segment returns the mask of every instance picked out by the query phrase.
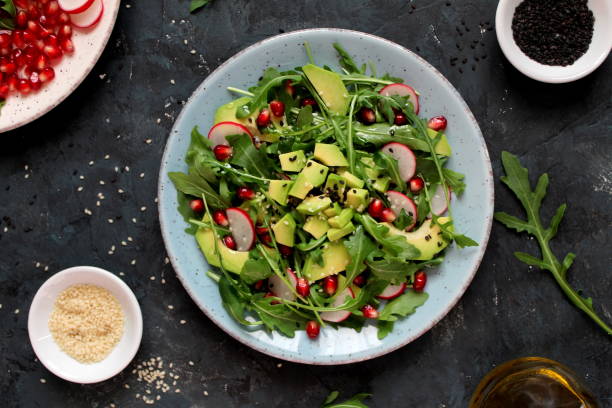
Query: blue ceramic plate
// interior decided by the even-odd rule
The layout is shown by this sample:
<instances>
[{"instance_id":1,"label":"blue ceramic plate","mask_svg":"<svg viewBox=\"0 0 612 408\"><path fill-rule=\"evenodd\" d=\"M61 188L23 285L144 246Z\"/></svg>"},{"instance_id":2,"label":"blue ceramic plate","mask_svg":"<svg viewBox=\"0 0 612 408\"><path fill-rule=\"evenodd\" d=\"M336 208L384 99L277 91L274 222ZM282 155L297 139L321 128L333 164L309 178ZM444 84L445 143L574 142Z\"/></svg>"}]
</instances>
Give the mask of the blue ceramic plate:
<instances>
[{"instance_id":1,"label":"blue ceramic plate","mask_svg":"<svg viewBox=\"0 0 612 408\"><path fill-rule=\"evenodd\" d=\"M463 294L478 269L487 244L491 227L493 207L493 183L491 166L486 146L473 114L453 86L433 67L414 53L392 42L369 34L339 29L311 29L279 35L254 44L231 58L214 71L194 92L174 125L164 153L159 181L159 210L162 233L168 253L175 270L189 294L209 318L234 338L254 349L281 359L311 364L342 364L366 360L388 353L409 343L427 331L448 313ZM177 210L176 192L166 173L172 171L187 171L183 158L189 145L191 129L197 124L204 133L212 126L215 109L236 97L226 90L227 85L245 89L255 84L265 68L272 66L285 70L308 63L303 44L306 40L310 43L317 63L339 68L332 42L339 42L358 61L373 61L380 72L403 78L420 93L421 117L427 117L444 114L450 123L446 134L454 152L447 166L466 175L467 189L461 198L453 200L452 205L456 228L479 242L479 247L460 249L453 246L447 250L444 263L435 271L429 274L427 288L430 298L416 313L396 323L395 328L384 340L378 340L376 327L367 326L359 333L347 328L336 330L330 327L323 329L317 341L310 340L302 330L292 340L277 333L268 333L262 329L248 330L234 321L222 306L217 285L204 274L209 268L193 237L184 232L186 224Z\"/></svg>"}]
</instances>

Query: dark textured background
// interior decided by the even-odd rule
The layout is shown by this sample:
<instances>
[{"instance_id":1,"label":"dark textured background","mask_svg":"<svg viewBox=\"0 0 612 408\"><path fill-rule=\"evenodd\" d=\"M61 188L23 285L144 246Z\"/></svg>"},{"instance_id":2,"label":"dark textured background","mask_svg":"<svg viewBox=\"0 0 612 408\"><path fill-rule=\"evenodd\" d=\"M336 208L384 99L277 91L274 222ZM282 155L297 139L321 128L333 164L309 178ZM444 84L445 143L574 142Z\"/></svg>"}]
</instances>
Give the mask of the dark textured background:
<instances>
[{"instance_id":1,"label":"dark textured background","mask_svg":"<svg viewBox=\"0 0 612 408\"><path fill-rule=\"evenodd\" d=\"M568 213L552 248L561 256L571 250L578 254L570 280L592 297L605 320L612 322L611 235L612 170L611 59L587 78L568 85L547 85L528 80L508 64L497 45L494 31L480 32L480 24L493 23L496 3L490 0L339 1L219 0L195 15L187 14L188 0L125 0L109 45L90 76L63 104L36 122L1 136L0 161L0 396L11 407L143 405L134 395L145 392L129 369L105 383L83 387L57 379L36 361L27 336L27 310L36 290L51 274L72 265L89 264L120 273L136 293L143 309L145 330L137 361L160 356L178 377L176 386L156 404L167 407L205 406L210 407L316 407L331 390L340 390L345 397L357 392L373 392L373 407L464 407L480 378L495 365L518 356L538 355L560 360L576 370L605 406L612 406L612 341L567 302L548 274L530 269L510 256L513 250L537 251L535 243L495 224L483 264L463 299L443 321L415 342L391 354L372 361L340 367L313 367L281 362L244 347L211 323L188 297L165 258L154 202L160 158L172 124L187 97L211 70L245 46L281 32L310 27L350 28L379 35L416 51L434 65L458 88L480 123L490 151L496 178L500 176L500 153L503 148L517 154L534 173L550 172L551 184L544 211L549 216L559 203L568 202ZM496 208L516 213L519 206L504 187L496 183ZM98 208L95 204L99 191L106 197ZM473 39L483 40L484 46L469 47ZM450 57L459 57L458 65L451 65ZM84 207L93 210L93 216L84 215ZM124 248L119 242L134 237ZM113 255L107 253L113 244L117 247Z\"/></svg>"}]
</instances>

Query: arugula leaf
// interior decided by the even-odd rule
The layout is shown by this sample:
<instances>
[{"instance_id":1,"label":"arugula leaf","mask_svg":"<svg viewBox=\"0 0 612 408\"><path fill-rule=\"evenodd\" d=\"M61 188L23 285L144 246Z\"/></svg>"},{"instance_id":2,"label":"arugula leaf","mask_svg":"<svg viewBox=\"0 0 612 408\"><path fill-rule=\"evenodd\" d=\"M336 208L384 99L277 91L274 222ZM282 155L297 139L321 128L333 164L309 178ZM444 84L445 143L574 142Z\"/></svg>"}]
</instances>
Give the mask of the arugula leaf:
<instances>
[{"instance_id":1,"label":"arugula leaf","mask_svg":"<svg viewBox=\"0 0 612 408\"><path fill-rule=\"evenodd\" d=\"M266 84L257 88L256 91L250 101L244 105L238 107L236 113L236 117L240 119L251 115L266 105L268 101L268 93L273 87L281 85L283 81L290 80L295 83L301 81L302 77L299 75L282 75L269 80Z\"/></svg>"},{"instance_id":2,"label":"arugula leaf","mask_svg":"<svg viewBox=\"0 0 612 408\"><path fill-rule=\"evenodd\" d=\"M342 67L350 74L354 73L363 74L365 70L362 71L357 65L350 55L343 48L340 44L336 42L337 43L333 43L333 47L335 48L339 55L339 62Z\"/></svg>"},{"instance_id":3,"label":"arugula leaf","mask_svg":"<svg viewBox=\"0 0 612 408\"><path fill-rule=\"evenodd\" d=\"M373 394L365 393L360 393L355 395L351 398L342 402L334 404L334 401L336 401L339 395L339 391L332 391L325 400L321 408L368 408L368 406L363 403L363 400L371 396Z\"/></svg>"},{"instance_id":4,"label":"arugula leaf","mask_svg":"<svg viewBox=\"0 0 612 408\"><path fill-rule=\"evenodd\" d=\"M412 224L413 220L412 216L411 216L402 208L399 215L394 222L394 226L399 229L402 230L406 228L408 226Z\"/></svg>"},{"instance_id":5,"label":"arugula leaf","mask_svg":"<svg viewBox=\"0 0 612 408\"><path fill-rule=\"evenodd\" d=\"M448 168L443 168L443 171L447 184L451 189L457 196L461 196L465 189L467 185L462 180L466 177L462 174L454 171Z\"/></svg>"},{"instance_id":6,"label":"arugula leaf","mask_svg":"<svg viewBox=\"0 0 612 408\"><path fill-rule=\"evenodd\" d=\"M0 0L0 29L14 30L15 26L14 18L16 14L16 9L13 3L13 0Z\"/></svg>"},{"instance_id":7,"label":"arugula leaf","mask_svg":"<svg viewBox=\"0 0 612 408\"><path fill-rule=\"evenodd\" d=\"M377 249L376 245L368 238L364 232L364 228L360 225L356 229L354 233L347 239L343 241L343 243L351 257L351 261L346 268L346 278L343 285L337 289L337 293L342 293L344 290L363 269L365 260L369 254Z\"/></svg>"},{"instance_id":8,"label":"arugula leaf","mask_svg":"<svg viewBox=\"0 0 612 408\"><path fill-rule=\"evenodd\" d=\"M273 165L267 155L266 150L263 146L259 149L255 147L250 137L244 133L239 135L230 135L226 137L233 150L231 162L243 168L252 174L260 177L269 178L271 174L270 170L273 169Z\"/></svg>"},{"instance_id":9,"label":"arugula leaf","mask_svg":"<svg viewBox=\"0 0 612 408\"><path fill-rule=\"evenodd\" d=\"M299 129L303 129L310 125L312 123L313 119L312 110L312 105L308 105L300 109L296 120L296 127Z\"/></svg>"},{"instance_id":10,"label":"arugula leaf","mask_svg":"<svg viewBox=\"0 0 612 408\"><path fill-rule=\"evenodd\" d=\"M181 192L188 195L197 197L206 196L209 205L214 208L224 208L228 207L230 203L225 201L210 185L205 179L192 173L186 174L178 172L171 172L167 174L174 184L176 189Z\"/></svg>"},{"instance_id":11,"label":"arugula leaf","mask_svg":"<svg viewBox=\"0 0 612 408\"><path fill-rule=\"evenodd\" d=\"M263 73L261 78L258 83L258 87L260 87L264 86L274 79L282 75L280 73L276 68L272 67L268 67ZM257 86L252 89L257 90Z\"/></svg>"},{"instance_id":12,"label":"arugula leaf","mask_svg":"<svg viewBox=\"0 0 612 408\"><path fill-rule=\"evenodd\" d=\"M411 290L388 302L379 314L379 326L378 338L381 339L385 337L393 328L393 322L397 321L400 317L405 317L415 312L417 308L423 305L429 297L427 293L423 292L416 292ZM381 322L386 322L388 323L383 323L381 328Z\"/></svg>"},{"instance_id":13,"label":"arugula leaf","mask_svg":"<svg viewBox=\"0 0 612 408\"><path fill-rule=\"evenodd\" d=\"M191 0L190 6L189 10L191 14L202 8L208 4L212 2L212 0Z\"/></svg>"},{"instance_id":14,"label":"arugula leaf","mask_svg":"<svg viewBox=\"0 0 612 408\"><path fill-rule=\"evenodd\" d=\"M185 232L191 235L195 235L199 227L190 222L194 215L193 211L190 206L190 200L187 195L177 190L177 199L178 205L177 207L179 212L182 216L184 220L189 226L185 229Z\"/></svg>"},{"instance_id":15,"label":"arugula leaf","mask_svg":"<svg viewBox=\"0 0 612 408\"><path fill-rule=\"evenodd\" d=\"M277 330L286 336L292 338L295 336L295 331L305 327L306 319L299 315L282 303L272 304L274 300L269 298L265 298L263 294L255 294L251 300L252 310L256 312L266 327L272 331Z\"/></svg>"},{"instance_id":16,"label":"arugula leaf","mask_svg":"<svg viewBox=\"0 0 612 408\"><path fill-rule=\"evenodd\" d=\"M296 245L296 248L301 251L306 252L312 251L322 245L327 240L327 236L323 234L320 238L311 240L312 241L304 242L300 243Z\"/></svg>"},{"instance_id":17,"label":"arugula leaf","mask_svg":"<svg viewBox=\"0 0 612 408\"><path fill-rule=\"evenodd\" d=\"M428 144L424 141L416 137L414 128L408 125L400 126L390 125L386 123L378 123L367 126L355 121L354 125L355 131L355 137L354 144L365 147L372 145L377 147L392 142L398 142L406 145L413 149L428 152L429 148Z\"/></svg>"},{"instance_id":18,"label":"arugula leaf","mask_svg":"<svg viewBox=\"0 0 612 408\"><path fill-rule=\"evenodd\" d=\"M236 289L224 275L221 275L218 282L219 290L223 305L230 315L241 324L249 325L252 324L244 319L244 314L247 304L247 303L240 295Z\"/></svg>"},{"instance_id":19,"label":"arugula leaf","mask_svg":"<svg viewBox=\"0 0 612 408\"><path fill-rule=\"evenodd\" d=\"M377 151L374 155L374 159L377 165L378 166L383 168L391 178L392 182L396 185L396 189L401 192L406 191L406 184L401 177L400 174L397 160L391 156L381 151Z\"/></svg>"},{"instance_id":20,"label":"arugula leaf","mask_svg":"<svg viewBox=\"0 0 612 408\"><path fill-rule=\"evenodd\" d=\"M240 274L242 281L249 285L253 284L263 279L266 279L274 274L267 260L259 256L258 255L257 251L250 251L250 257L244 264Z\"/></svg>"},{"instance_id":21,"label":"arugula leaf","mask_svg":"<svg viewBox=\"0 0 612 408\"><path fill-rule=\"evenodd\" d=\"M388 257L381 260L368 260L366 263L370 270L372 275L387 282L391 282L398 283L402 281L405 281L408 276L413 276L418 271L425 267L438 265L442 263L444 257L438 257L427 261L416 263L409 263L402 259Z\"/></svg>"},{"instance_id":22,"label":"arugula leaf","mask_svg":"<svg viewBox=\"0 0 612 408\"><path fill-rule=\"evenodd\" d=\"M521 232L526 232L535 237L539 243L542 259L520 252L515 252L515 256L521 261L544 270L551 272L556 281L563 291L573 304L585 313L608 334L612 336L612 327L608 326L595 311L592 304L592 299L581 296L579 292L573 289L567 279L567 271L571 266L575 257L574 253L568 253L561 264L553 253L549 244L551 239L555 236L567 206L563 203L555 213L548 228L543 227L540 215L541 204L546 194L548 183L548 176L545 172L538 179L535 190L531 189L527 169L523 167L517 157L508 152L502 151L502 159L505 175L501 179L517 197L523 206L527 217L526 221L502 212L495 213L495 219L508 227Z\"/></svg>"},{"instance_id":23,"label":"arugula leaf","mask_svg":"<svg viewBox=\"0 0 612 408\"><path fill-rule=\"evenodd\" d=\"M389 228L383 224L377 222L370 216L366 214L356 214L355 219L362 224L365 229L375 240L379 244L383 246L385 250L395 257L403 259L413 259L419 256L420 252L417 248L410 244L402 237L398 235L388 235Z\"/></svg>"}]
</instances>

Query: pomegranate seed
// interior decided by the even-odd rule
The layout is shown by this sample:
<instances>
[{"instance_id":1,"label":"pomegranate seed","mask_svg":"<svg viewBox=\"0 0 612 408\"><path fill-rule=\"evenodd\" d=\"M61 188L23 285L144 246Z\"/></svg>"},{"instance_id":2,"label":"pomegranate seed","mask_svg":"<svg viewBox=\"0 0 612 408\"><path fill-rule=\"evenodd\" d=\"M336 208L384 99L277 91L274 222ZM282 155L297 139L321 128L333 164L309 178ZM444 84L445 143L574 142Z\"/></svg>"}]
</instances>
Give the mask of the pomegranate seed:
<instances>
[{"instance_id":1,"label":"pomegranate seed","mask_svg":"<svg viewBox=\"0 0 612 408\"><path fill-rule=\"evenodd\" d=\"M304 278L298 278L296 285L296 290L299 295L303 297L307 297L309 295L310 291L310 287L308 281Z\"/></svg>"},{"instance_id":2,"label":"pomegranate seed","mask_svg":"<svg viewBox=\"0 0 612 408\"><path fill-rule=\"evenodd\" d=\"M39 40L36 36L36 35L28 31L24 31L22 36L24 43L28 44L32 44L37 43L35 42Z\"/></svg>"},{"instance_id":3,"label":"pomegranate seed","mask_svg":"<svg viewBox=\"0 0 612 408\"><path fill-rule=\"evenodd\" d=\"M34 63L34 67L39 71L43 71L49 64L49 60L46 56L41 54L37 56Z\"/></svg>"},{"instance_id":4,"label":"pomegranate seed","mask_svg":"<svg viewBox=\"0 0 612 408\"><path fill-rule=\"evenodd\" d=\"M192 199L189 204L192 211L197 212L195 213L200 213L204 211L204 204L202 200L200 199Z\"/></svg>"},{"instance_id":5,"label":"pomegranate seed","mask_svg":"<svg viewBox=\"0 0 612 408\"><path fill-rule=\"evenodd\" d=\"M12 36L12 41L13 45L17 48L22 48L26 45L23 36L24 31L16 30L14 30Z\"/></svg>"},{"instance_id":6,"label":"pomegranate seed","mask_svg":"<svg viewBox=\"0 0 612 408\"><path fill-rule=\"evenodd\" d=\"M40 34L42 30L42 28L40 24L36 21L30 20L27 23L27 31L35 35Z\"/></svg>"},{"instance_id":7,"label":"pomegranate seed","mask_svg":"<svg viewBox=\"0 0 612 408\"><path fill-rule=\"evenodd\" d=\"M59 14L57 18L57 23L60 24L69 24L71 21L70 17L67 13L63 12Z\"/></svg>"},{"instance_id":8,"label":"pomegranate seed","mask_svg":"<svg viewBox=\"0 0 612 408\"><path fill-rule=\"evenodd\" d=\"M239 187L237 190L237 196L242 200L251 200L256 197L255 196L255 192L251 189L243 186L244 187Z\"/></svg>"},{"instance_id":9,"label":"pomegranate seed","mask_svg":"<svg viewBox=\"0 0 612 408\"><path fill-rule=\"evenodd\" d=\"M285 111L285 106L283 102L276 100L272 100L269 105L272 112L274 116L278 117L282 117L284 115Z\"/></svg>"},{"instance_id":10,"label":"pomegranate seed","mask_svg":"<svg viewBox=\"0 0 612 408\"><path fill-rule=\"evenodd\" d=\"M254 288L257 290L261 290L263 288L264 284L264 280L260 280L258 281L254 284Z\"/></svg>"},{"instance_id":11,"label":"pomegranate seed","mask_svg":"<svg viewBox=\"0 0 612 408\"><path fill-rule=\"evenodd\" d=\"M43 16L40 17L39 20L40 25L46 29L49 29L55 26L56 22L54 18L43 15Z\"/></svg>"},{"instance_id":12,"label":"pomegranate seed","mask_svg":"<svg viewBox=\"0 0 612 408\"><path fill-rule=\"evenodd\" d=\"M230 249L235 250L236 248L236 243L234 239L231 235L228 235L223 238L223 243Z\"/></svg>"},{"instance_id":13,"label":"pomegranate seed","mask_svg":"<svg viewBox=\"0 0 612 408\"><path fill-rule=\"evenodd\" d=\"M17 90L18 79L15 75L11 75L6 81L10 91L13 92Z\"/></svg>"},{"instance_id":14,"label":"pomegranate seed","mask_svg":"<svg viewBox=\"0 0 612 408\"><path fill-rule=\"evenodd\" d=\"M226 215L225 211L219 210L217 210L213 212L213 216L212 217L214 222L219 225L224 227L228 227L229 225L229 221Z\"/></svg>"},{"instance_id":15,"label":"pomegranate seed","mask_svg":"<svg viewBox=\"0 0 612 408\"><path fill-rule=\"evenodd\" d=\"M12 45L12 41L11 36L7 33L0 33L0 48L7 48L11 46Z\"/></svg>"},{"instance_id":16,"label":"pomegranate seed","mask_svg":"<svg viewBox=\"0 0 612 408\"><path fill-rule=\"evenodd\" d=\"M311 105L313 108L317 106L317 102L312 98L304 98L301 102L301 106L303 107Z\"/></svg>"},{"instance_id":17,"label":"pomegranate seed","mask_svg":"<svg viewBox=\"0 0 612 408\"><path fill-rule=\"evenodd\" d=\"M10 75L16 71L17 67L14 61L10 60L5 57L1 57L3 58L0 58L0 72Z\"/></svg>"},{"instance_id":18,"label":"pomegranate seed","mask_svg":"<svg viewBox=\"0 0 612 408\"><path fill-rule=\"evenodd\" d=\"M292 97L293 97L295 91L291 80L287 80L284 84L284 89L287 94Z\"/></svg>"},{"instance_id":19,"label":"pomegranate seed","mask_svg":"<svg viewBox=\"0 0 612 408\"><path fill-rule=\"evenodd\" d=\"M366 279L364 275L357 275L353 280L353 284L354 284L360 287L364 286L366 282Z\"/></svg>"},{"instance_id":20,"label":"pomegranate seed","mask_svg":"<svg viewBox=\"0 0 612 408\"><path fill-rule=\"evenodd\" d=\"M61 47L66 53L70 53L74 52L74 46L72 41L68 38L63 38L65 39L61 40Z\"/></svg>"},{"instance_id":21,"label":"pomegranate seed","mask_svg":"<svg viewBox=\"0 0 612 408\"><path fill-rule=\"evenodd\" d=\"M379 314L377 310L372 306L368 304L364 306L361 310L365 318L374 319L378 318Z\"/></svg>"},{"instance_id":22,"label":"pomegranate seed","mask_svg":"<svg viewBox=\"0 0 612 408\"><path fill-rule=\"evenodd\" d=\"M26 9L28 6L28 0L14 0L14 4L19 8L22 9Z\"/></svg>"},{"instance_id":23,"label":"pomegranate seed","mask_svg":"<svg viewBox=\"0 0 612 408\"><path fill-rule=\"evenodd\" d=\"M267 109L262 109L258 116L256 120L256 122L259 127L263 127L267 126L270 122L270 111Z\"/></svg>"},{"instance_id":24,"label":"pomegranate seed","mask_svg":"<svg viewBox=\"0 0 612 408\"><path fill-rule=\"evenodd\" d=\"M362 107L358 113L358 117L361 122L365 125L371 125L375 123L376 121L376 117L375 112L371 109L366 107Z\"/></svg>"},{"instance_id":25,"label":"pomegranate seed","mask_svg":"<svg viewBox=\"0 0 612 408\"><path fill-rule=\"evenodd\" d=\"M333 276L328 276L324 279L323 284L323 288L326 294L330 296L334 295L336 292L338 284L338 279L337 275L331 275Z\"/></svg>"},{"instance_id":26,"label":"pomegranate seed","mask_svg":"<svg viewBox=\"0 0 612 408\"><path fill-rule=\"evenodd\" d=\"M43 6L50 2L52 0L38 0L39 5Z\"/></svg>"},{"instance_id":27,"label":"pomegranate seed","mask_svg":"<svg viewBox=\"0 0 612 408\"><path fill-rule=\"evenodd\" d=\"M21 49L15 48L17 49L13 49L10 59L17 65L20 67L26 66L25 62L24 53Z\"/></svg>"},{"instance_id":28,"label":"pomegranate seed","mask_svg":"<svg viewBox=\"0 0 612 408\"><path fill-rule=\"evenodd\" d=\"M53 16L59 13L60 11L59 5L57 1L50 1L44 8L45 15L52 16Z\"/></svg>"},{"instance_id":29,"label":"pomegranate seed","mask_svg":"<svg viewBox=\"0 0 612 408\"><path fill-rule=\"evenodd\" d=\"M57 36L53 35L48 35L44 40L45 45L49 45L56 46L58 45L58 40Z\"/></svg>"},{"instance_id":30,"label":"pomegranate seed","mask_svg":"<svg viewBox=\"0 0 612 408\"><path fill-rule=\"evenodd\" d=\"M15 17L15 22L17 27L20 28L25 28L27 24L28 17L26 11L22 10L21 10L19 11L18 11Z\"/></svg>"},{"instance_id":31,"label":"pomegranate seed","mask_svg":"<svg viewBox=\"0 0 612 408\"><path fill-rule=\"evenodd\" d=\"M72 35L72 28L70 25L67 24L61 25L58 30L58 36L66 38L70 38Z\"/></svg>"},{"instance_id":32,"label":"pomegranate seed","mask_svg":"<svg viewBox=\"0 0 612 408\"><path fill-rule=\"evenodd\" d=\"M10 91L10 89L8 84L1 84L0 87L0 99L5 99L7 98Z\"/></svg>"},{"instance_id":33,"label":"pomegranate seed","mask_svg":"<svg viewBox=\"0 0 612 408\"><path fill-rule=\"evenodd\" d=\"M62 52L60 48L58 46L54 45L45 45L42 50L45 55L52 59L58 58L62 56Z\"/></svg>"},{"instance_id":34,"label":"pomegranate seed","mask_svg":"<svg viewBox=\"0 0 612 408\"><path fill-rule=\"evenodd\" d=\"M26 79L20 79L17 84L17 89L22 95L26 95L30 93L31 91L31 87L30 82Z\"/></svg>"},{"instance_id":35,"label":"pomegranate seed","mask_svg":"<svg viewBox=\"0 0 612 408\"><path fill-rule=\"evenodd\" d=\"M393 222L396 218L396 216L394 212L389 208L384 208L381 212L381 214L380 219L384 222Z\"/></svg>"},{"instance_id":36,"label":"pomegranate seed","mask_svg":"<svg viewBox=\"0 0 612 408\"><path fill-rule=\"evenodd\" d=\"M422 271L417 271L414 276L413 289L418 292L423 291L426 285L427 281L427 277L426 273Z\"/></svg>"},{"instance_id":37,"label":"pomegranate seed","mask_svg":"<svg viewBox=\"0 0 612 408\"><path fill-rule=\"evenodd\" d=\"M411 192L416 194L420 192L423 188L424 187L424 183L423 179L417 176L415 176L409 181L409 185Z\"/></svg>"},{"instance_id":38,"label":"pomegranate seed","mask_svg":"<svg viewBox=\"0 0 612 408\"><path fill-rule=\"evenodd\" d=\"M266 298L275 297L277 296L270 292L269 292L263 297ZM276 300L274 300L270 302L271 305L275 305L280 304L280 301Z\"/></svg>"},{"instance_id":39,"label":"pomegranate seed","mask_svg":"<svg viewBox=\"0 0 612 408\"><path fill-rule=\"evenodd\" d=\"M2 56L6 56L11 54L12 49L7 47L8 48L0 48L0 55Z\"/></svg>"},{"instance_id":40,"label":"pomegranate seed","mask_svg":"<svg viewBox=\"0 0 612 408\"><path fill-rule=\"evenodd\" d=\"M320 332L320 328L319 324L315 321L308 321L305 329L308 337L312 339L313 339L317 338Z\"/></svg>"},{"instance_id":41,"label":"pomegranate seed","mask_svg":"<svg viewBox=\"0 0 612 408\"><path fill-rule=\"evenodd\" d=\"M22 73L22 77L27 78L29 78L34 71L34 70L31 66L27 66L26 64L21 72Z\"/></svg>"},{"instance_id":42,"label":"pomegranate seed","mask_svg":"<svg viewBox=\"0 0 612 408\"><path fill-rule=\"evenodd\" d=\"M433 130L436 131L440 131L446 129L447 125L447 119L443 116L438 116L431 118L428 122L428 127Z\"/></svg>"},{"instance_id":43,"label":"pomegranate seed","mask_svg":"<svg viewBox=\"0 0 612 408\"><path fill-rule=\"evenodd\" d=\"M256 229L256 234L259 235L267 234L268 233L268 229L267 227L257 226Z\"/></svg>"},{"instance_id":44,"label":"pomegranate seed","mask_svg":"<svg viewBox=\"0 0 612 408\"><path fill-rule=\"evenodd\" d=\"M27 9L27 14L30 20L38 20L40 16L40 12L37 6L33 4L30 4Z\"/></svg>"},{"instance_id":45,"label":"pomegranate seed","mask_svg":"<svg viewBox=\"0 0 612 408\"><path fill-rule=\"evenodd\" d=\"M382 200L378 199L373 199L370 203L368 207L368 211L369 215L376 219L380 217L384 208L384 204Z\"/></svg>"},{"instance_id":46,"label":"pomegranate seed","mask_svg":"<svg viewBox=\"0 0 612 408\"><path fill-rule=\"evenodd\" d=\"M46 67L40 72L39 77L39 78L43 83L52 81L53 80L55 76L54 69L51 67Z\"/></svg>"},{"instance_id":47,"label":"pomegranate seed","mask_svg":"<svg viewBox=\"0 0 612 408\"><path fill-rule=\"evenodd\" d=\"M224 145L217 145L213 148L213 152L217 160L221 161L225 161L226 160L232 156L232 147Z\"/></svg>"},{"instance_id":48,"label":"pomegranate seed","mask_svg":"<svg viewBox=\"0 0 612 408\"><path fill-rule=\"evenodd\" d=\"M395 114L394 123L395 125L400 126L406 125L408 122L406 116L401 112L399 112Z\"/></svg>"},{"instance_id":49,"label":"pomegranate seed","mask_svg":"<svg viewBox=\"0 0 612 408\"><path fill-rule=\"evenodd\" d=\"M266 245L270 247L272 246L272 239L270 235L271 234L264 234L266 235L262 235L259 237L262 242Z\"/></svg>"},{"instance_id":50,"label":"pomegranate seed","mask_svg":"<svg viewBox=\"0 0 612 408\"><path fill-rule=\"evenodd\" d=\"M36 71L34 71L30 76L30 80L29 78L30 84L31 86L33 91L39 90L42 84L39 78L39 73Z\"/></svg>"},{"instance_id":51,"label":"pomegranate seed","mask_svg":"<svg viewBox=\"0 0 612 408\"><path fill-rule=\"evenodd\" d=\"M293 253L293 249L290 247L285 245L279 244L278 245L279 251L283 257L289 257Z\"/></svg>"}]
</instances>

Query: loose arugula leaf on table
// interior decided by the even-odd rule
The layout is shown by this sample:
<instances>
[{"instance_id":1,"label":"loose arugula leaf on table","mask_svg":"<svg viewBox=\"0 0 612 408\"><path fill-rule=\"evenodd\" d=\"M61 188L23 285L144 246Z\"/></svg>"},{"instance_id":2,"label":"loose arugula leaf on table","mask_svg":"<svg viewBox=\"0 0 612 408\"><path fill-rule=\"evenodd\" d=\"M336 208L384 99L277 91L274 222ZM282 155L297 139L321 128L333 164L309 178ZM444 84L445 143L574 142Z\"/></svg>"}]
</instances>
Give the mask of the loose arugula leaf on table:
<instances>
[{"instance_id":1,"label":"loose arugula leaf on table","mask_svg":"<svg viewBox=\"0 0 612 408\"><path fill-rule=\"evenodd\" d=\"M365 393L360 393L355 395L351 398L347 400L342 402L338 402L334 403L338 399L339 395L339 391L332 391L326 398L321 407L322 408L368 408L368 406L363 403L363 400L371 396L373 394Z\"/></svg>"},{"instance_id":2,"label":"loose arugula leaf on table","mask_svg":"<svg viewBox=\"0 0 612 408\"><path fill-rule=\"evenodd\" d=\"M546 193L549 180L546 173L542 174L538 179L535 190L531 189L527 169L523 167L517 157L508 152L502 151L502 159L505 175L501 179L516 196L523 206L528 220L521 219L503 212L495 212L495 219L509 228L514 229L518 232L526 232L536 238L540 247L542 259L522 252L513 253L520 261L539 268L551 272L556 281L563 291L573 304L585 313L608 334L612 336L612 328L605 323L593 308L592 299L581 296L579 292L573 289L567 279L567 271L571 266L575 257L574 253L568 253L562 262L557 259L550 248L550 241L556 234L566 208L566 203L559 206L548 227L544 227L540 215L541 205Z\"/></svg>"},{"instance_id":3,"label":"loose arugula leaf on table","mask_svg":"<svg viewBox=\"0 0 612 408\"><path fill-rule=\"evenodd\" d=\"M227 208L230 204L229 202L225 201L205 179L199 175L191 172L188 174L177 172L170 172L168 175L178 191L191 196L198 197L205 196L210 206L214 208Z\"/></svg>"},{"instance_id":4,"label":"loose arugula leaf on table","mask_svg":"<svg viewBox=\"0 0 612 408\"><path fill-rule=\"evenodd\" d=\"M0 0L0 29L14 30L15 26L14 18L16 14L16 9L14 5L13 0Z\"/></svg>"},{"instance_id":5,"label":"loose arugula leaf on table","mask_svg":"<svg viewBox=\"0 0 612 408\"><path fill-rule=\"evenodd\" d=\"M395 320L396 321L401 317L405 317L415 312L417 308L423 305L428 298L428 294L424 292L417 292L410 290L397 298L388 302L379 314L378 331L378 338L382 339L388 335L392 331Z\"/></svg>"},{"instance_id":6,"label":"loose arugula leaf on table","mask_svg":"<svg viewBox=\"0 0 612 408\"><path fill-rule=\"evenodd\" d=\"M389 228L383 224L377 222L370 216L366 214L356 214L355 218L375 240L378 244L382 245L385 250L395 257L403 259L414 259L420 255L420 251L415 247L407 242L406 239L398 235L388 235Z\"/></svg>"},{"instance_id":7,"label":"loose arugula leaf on table","mask_svg":"<svg viewBox=\"0 0 612 408\"><path fill-rule=\"evenodd\" d=\"M416 272L426 267L429 267L441 264L443 260L443 257L438 257L431 260L416 263L408 262L402 259L386 257L385 259L377 260L375 259L366 261L366 263L373 276L378 278L387 282L392 282L396 283L405 281L408 276L412 277Z\"/></svg>"},{"instance_id":8,"label":"loose arugula leaf on table","mask_svg":"<svg viewBox=\"0 0 612 408\"><path fill-rule=\"evenodd\" d=\"M212 2L212 0L191 0L190 6L189 10L191 14L202 8L208 4Z\"/></svg>"}]
</instances>

